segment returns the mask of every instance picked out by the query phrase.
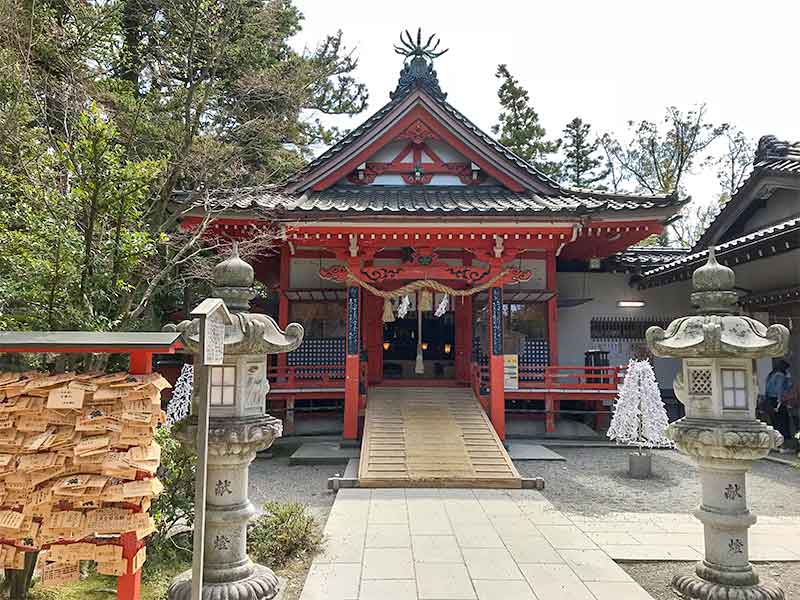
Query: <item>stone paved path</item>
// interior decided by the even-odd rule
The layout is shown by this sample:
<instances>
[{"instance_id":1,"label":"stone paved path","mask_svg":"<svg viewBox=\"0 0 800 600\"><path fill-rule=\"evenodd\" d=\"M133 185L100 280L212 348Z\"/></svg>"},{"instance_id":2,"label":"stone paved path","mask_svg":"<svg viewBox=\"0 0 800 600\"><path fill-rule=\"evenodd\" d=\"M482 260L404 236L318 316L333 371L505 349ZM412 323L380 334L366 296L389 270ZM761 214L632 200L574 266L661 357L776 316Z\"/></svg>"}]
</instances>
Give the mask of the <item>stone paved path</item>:
<instances>
[{"instance_id":1,"label":"stone paved path","mask_svg":"<svg viewBox=\"0 0 800 600\"><path fill-rule=\"evenodd\" d=\"M617 513L596 518L560 513L538 492L530 490L341 489L325 526L325 551L315 559L305 583L300 600L646 600L652 598L612 560L692 560L700 557L702 538L700 525L689 515ZM800 560L800 518L765 518L752 531L754 560Z\"/></svg>"}]
</instances>

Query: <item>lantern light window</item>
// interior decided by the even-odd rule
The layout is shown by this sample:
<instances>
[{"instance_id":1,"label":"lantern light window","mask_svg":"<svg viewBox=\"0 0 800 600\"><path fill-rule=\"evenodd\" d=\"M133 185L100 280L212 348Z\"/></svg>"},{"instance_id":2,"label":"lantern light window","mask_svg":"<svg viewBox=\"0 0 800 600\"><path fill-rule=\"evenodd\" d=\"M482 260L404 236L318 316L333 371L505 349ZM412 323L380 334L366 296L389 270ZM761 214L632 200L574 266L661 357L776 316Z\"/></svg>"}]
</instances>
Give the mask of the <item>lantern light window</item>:
<instances>
[{"instance_id":1,"label":"lantern light window","mask_svg":"<svg viewBox=\"0 0 800 600\"><path fill-rule=\"evenodd\" d=\"M747 409L747 389L745 371L741 369L722 369L721 372L722 379L723 409Z\"/></svg>"},{"instance_id":2,"label":"lantern light window","mask_svg":"<svg viewBox=\"0 0 800 600\"><path fill-rule=\"evenodd\" d=\"M235 405L236 368L232 366L222 366L218 367L211 367L211 382L210 391L211 395L210 402L211 406L224 406L229 407Z\"/></svg>"}]
</instances>

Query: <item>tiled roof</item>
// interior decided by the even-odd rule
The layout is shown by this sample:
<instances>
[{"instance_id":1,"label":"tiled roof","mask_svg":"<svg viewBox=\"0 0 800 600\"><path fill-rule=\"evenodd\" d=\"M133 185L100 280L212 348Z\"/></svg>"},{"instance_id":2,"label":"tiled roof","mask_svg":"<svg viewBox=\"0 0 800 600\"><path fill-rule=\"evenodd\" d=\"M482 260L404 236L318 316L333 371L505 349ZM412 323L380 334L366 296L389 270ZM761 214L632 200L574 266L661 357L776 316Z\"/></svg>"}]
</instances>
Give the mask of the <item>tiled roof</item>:
<instances>
[{"instance_id":1,"label":"tiled roof","mask_svg":"<svg viewBox=\"0 0 800 600\"><path fill-rule=\"evenodd\" d=\"M765 136L760 139L754 165L754 170L767 171L778 173L800 174L800 142L796 142L792 143L780 141L774 136Z\"/></svg>"},{"instance_id":2,"label":"tiled roof","mask_svg":"<svg viewBox=\"0 0 800 600\"><path fill-rule=\"evenodd\" d=\"M391 96L391 100L360 125L292 176L284 190L268 189L241 189L217 192L209 200L217 208L364 213L485 213L489 212L540 213L566 212L583 213L676 207L682 204L676 194L647 196L599 192L562 186L539 171L532 165L492 138L446 101L446 95L441 90L432 65L415 60L403 68L398 86ZM371 133L391 112L416 91L421 91L456 124L465 129L490 150L489 154L498 154L523 173L541 183L542 192L529 191L518 193L501 186L363 186L337 185L320 192L307 191L300 195L306 177L325 163L351 148L358 140ZM175 193L176 200L186 202L192 197L186 193Z\"/></svg>"},{"instance_id":3,"label":"tiled roof","mask_svg":"<svg viewBox=\"0 0 800 600\"><path fill-rule=\"evenodd\" d=\"M485 132L446 100L446 94L430 92L430 82L427 76L421 76L415 84L399 85L392 95L392 99L364 122L339 141L309 163L290 178L289 183L296 183L320 165L336 156L374 128L389 113L416 89L423 89L428 93L428 97L440 107L455 121L459 123L485 144L520 169L554 191L552 201L557 202L561 198L583 199L590 202L608 203L612 210L616 208L616 203L628 205L638 201L636 208L646 208L646 202L652 202L651 206L677 206L681 204L676 194L664 194L645 196L621 193L607 193L584 189L574 189L560 184L540 171L533 165L517 155ZM438 80L434 88L438 91ZM569 210L569 205L562 208Z\"/></svg>"},{"instance_id":4,"label":"tiled roof","mask_svg":"<svg viewBox=\"0 0 800 600\"><path fill-rule=\"evenodd\" d=\"M774 135L767 135L760 138L752 170L748 176L741 184L729 201L724 205L699 238L691 250L697 250L710 244L711 236L718 227L716 222L721 220L728 214L735 213L741 203L748 200L748 192L760 178L766 175L791 176L800 176L800 142L792 143L778 140Z\"/></svg>"},{"instance_id":5,"label":"tiled roof","mask_svg":"<svg viewBox=\"0 0 800 600\"><path fill-rule=\"evenodd\" d=\"M687 255L689 251L688 249L660 246L632 246L626 250L617 254L612 257L618 263L630 266L637 266L646 267L650 266L668 264Z\"/></svg>"},{"instance_id":6,"label":"tiled roof","mask_svg":"<svg viewBox=\"0 0 800 600\"><path fill-rule=\"evenodd\" d=\"M638 210L673 206L675 197L642 198L611 194L603 195L566 194L558 196L546 196L530 192L513 192L502 186L352 186L335 186L326 190L298 195L277 193L273 190L238 190L229 196L219 195L211 200L219 208L245 209L250 208L291 211L362 213L368 212L385 214L400 213L470 213L474 214L491 212L538 213L568 212L581 213L604 211Z\"/></svg>"},{"instance_id":7,"label":"tiled roof","mask_svg":"<svg viewBox=\"0 0 800 600\"><path fill-rule=\"evenodd\" d=\"M733 263L746 262L754 257L759 258L776 254L796 248L800 245L800 217L781 222L715 246L718 259L724 264L728 264L729 259L733 258ZM708 253L708 249L692 253L647 271L643 275L643 280L645 284L650 280L656 280L669 273L684 272L706 260ZM771 244L768 252L756 249L741 258L732 256L738 252L748 247L756 246L759 242L763 242L778 237L785 238L782 243Z\"/></svg>"}]
</instances>

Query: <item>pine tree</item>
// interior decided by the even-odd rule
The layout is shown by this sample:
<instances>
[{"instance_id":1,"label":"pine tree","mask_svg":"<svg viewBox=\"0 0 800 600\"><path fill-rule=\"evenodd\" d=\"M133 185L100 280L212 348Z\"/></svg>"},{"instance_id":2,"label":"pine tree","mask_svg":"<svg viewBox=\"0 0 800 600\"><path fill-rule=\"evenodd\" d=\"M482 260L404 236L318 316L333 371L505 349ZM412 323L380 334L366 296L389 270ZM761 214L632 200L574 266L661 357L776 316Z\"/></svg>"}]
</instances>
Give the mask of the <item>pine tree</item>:
<instances>
[{"instance_id":1,"label":"pine tree","mask_svg":"<svg viewBox=\"0 0 800 600\"><path fill-rule=\"evenodd\" d=\"M671 446L672 442L664 435L668 424L668 419L652 366L648 360L630 360L625 378L620 388L614 407L614 412L611 424L607 433L608 438L627 445L638 446L640 454L644 447L651 448L657 446Z\"/></svg>"},{"instance_id":2,"label":"pine tree","mask_svg":"<svg viewBox=\"0 0 800 600\"><path fill-rule=\"evenodd\" d=\"M603 160L599 156L595 156L600 147L600 139L590 140L591 125L576 117L566 125L563 131L563 148L566 157L561 166L561 181L574 187L585 188L602 181L610 174L610 168L602 168ZM602 190L603 186L593 186Z\"/></svg>"},{"instance_id":3,"label":"pine tree","mask_svg":"<svg viewBox=\"0 0 800 600\"><path fill-rule=\"evenodd\" d=\"M560 164L548 157L559 150L561 140L551 141L546 140L546 131L540 123L538 114L531 105L528 91L521 86L518 81L509 71L507 65L500 63L495 76L502 81L498 92L501 108L498 123L492 127L492 132L499 137L499 141L519 156L532 164L543 173L552 177L558 177Z\"/></svg>"}]
</instances>

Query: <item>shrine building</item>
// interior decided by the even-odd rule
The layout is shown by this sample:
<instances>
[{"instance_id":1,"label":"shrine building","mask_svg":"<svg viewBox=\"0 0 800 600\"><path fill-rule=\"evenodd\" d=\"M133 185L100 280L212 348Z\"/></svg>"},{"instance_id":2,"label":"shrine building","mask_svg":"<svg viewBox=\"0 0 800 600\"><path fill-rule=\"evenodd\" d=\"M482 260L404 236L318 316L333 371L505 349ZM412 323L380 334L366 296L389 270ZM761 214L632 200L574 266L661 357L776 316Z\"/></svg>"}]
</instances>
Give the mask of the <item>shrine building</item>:
<instances>
[{"instance_id":1,"label":"shrine building","mask_svg":"<svg viewBox=\"0 0 800 600\"><path fill-rule=\"evenodd\" d=\"M357 439L362 433L361 418L373 399L410 387L416 390L458 389L479 400L500 441L508 431L554 433L561 422L572 421L594 428L608 418L622 368L630 357L644 348L643 333L648 325L665 323L687 310L687 286L631 286L632 277L684 256L682 251L657 247L637 248L636 244L662 231L682 205L676 195L634 195L569 188L552 179L496 141L451 104L432 65L437 53L408 37L400 79L383 107L291 178L283 190L240 190L215 195L211 233L240 239L264 224L280 228L279 248L253 265L258 279L272 291L267 309L284 326L296 320L306 328L302 347L270 364L270 411L284 418L288 430L334 414L345 439ZM655 360L660 387L669 389L677 365ZM184 219L184 227L194 227L204 215L198 210Z\"/></svg>"}]
</instances>

